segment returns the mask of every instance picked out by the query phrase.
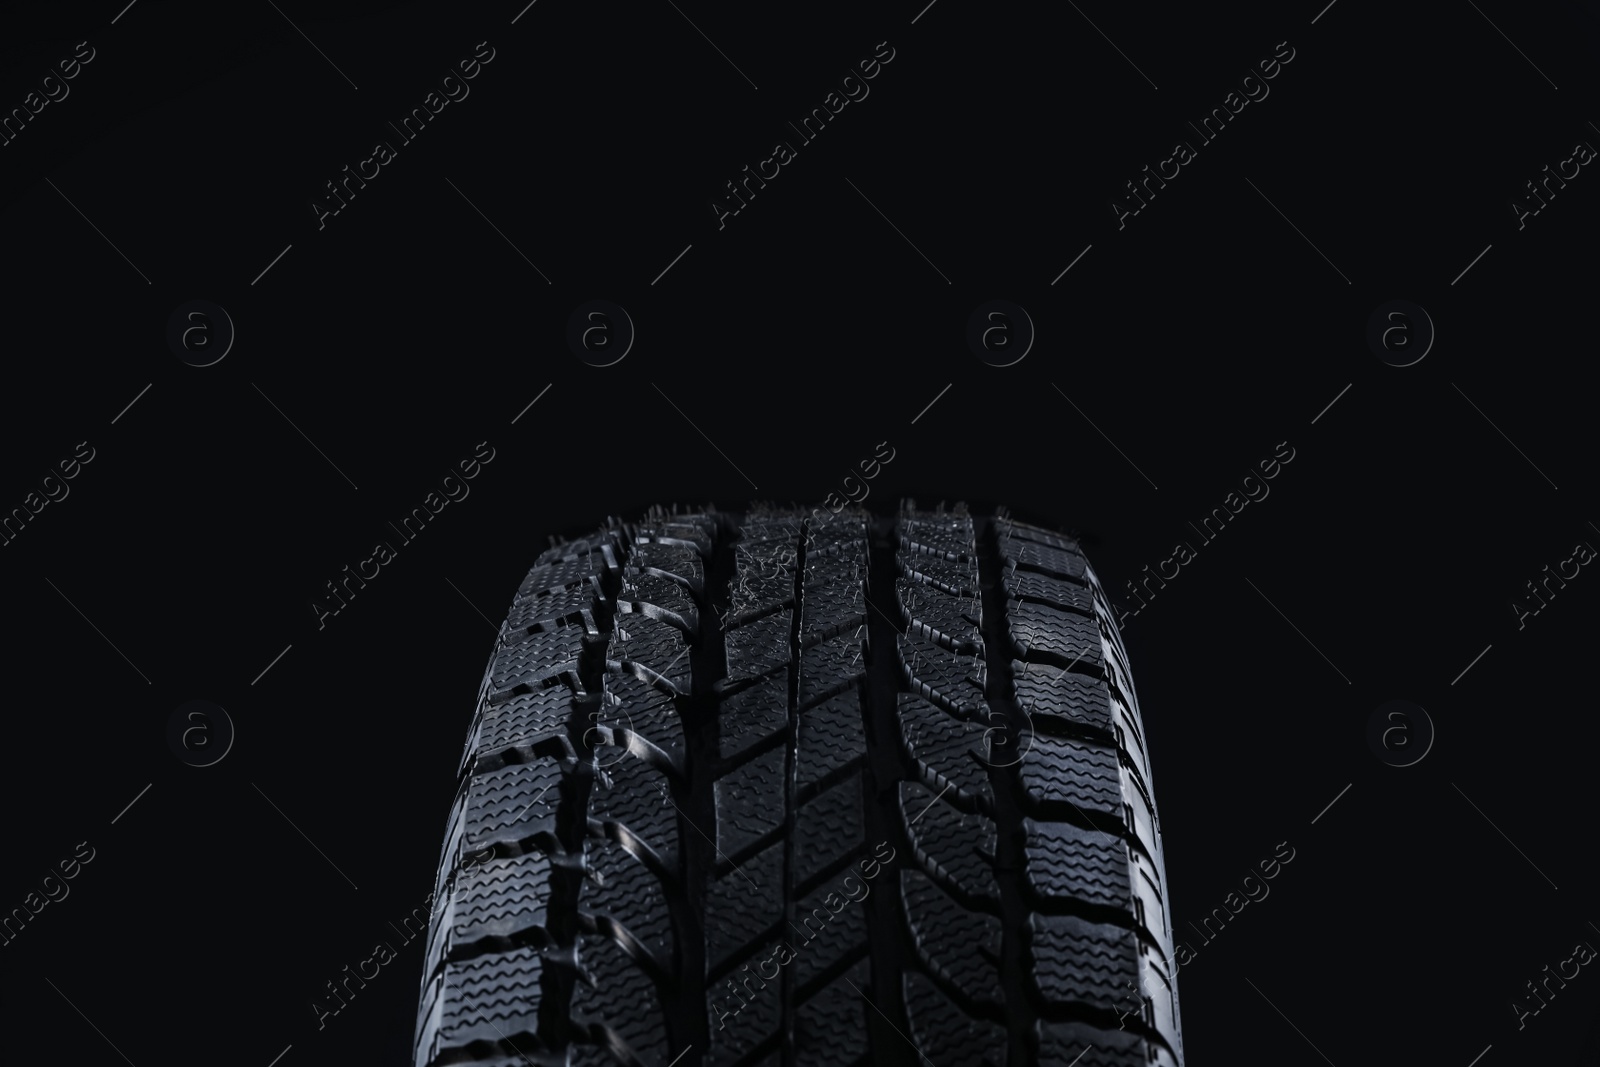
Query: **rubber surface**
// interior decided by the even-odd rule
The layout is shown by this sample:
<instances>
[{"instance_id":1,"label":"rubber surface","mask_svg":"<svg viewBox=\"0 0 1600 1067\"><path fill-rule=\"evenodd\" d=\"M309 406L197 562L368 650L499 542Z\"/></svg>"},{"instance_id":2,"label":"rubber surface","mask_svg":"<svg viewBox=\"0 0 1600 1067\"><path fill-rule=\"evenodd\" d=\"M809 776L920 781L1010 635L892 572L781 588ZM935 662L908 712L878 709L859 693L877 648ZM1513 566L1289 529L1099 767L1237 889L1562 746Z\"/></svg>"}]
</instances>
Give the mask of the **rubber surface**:
<instances>
[{"instance_id":1,"label":"rubber surface","mask_svg":"<svg viewBox=\"0 0 1600 1067\"><path fill-rule=\"evenodd\" d=\"M416 1032L417 1067L448 1063L767 1067L1178 1066L1182 1054L1166 883L1145 739L1113 612L1087 562L1069 537L960 507L921 512L907 501L898 517L761 508L743 514L654 512L543 552L519 588L480 690L441 859Z\"/></svg>"}]
</instances>

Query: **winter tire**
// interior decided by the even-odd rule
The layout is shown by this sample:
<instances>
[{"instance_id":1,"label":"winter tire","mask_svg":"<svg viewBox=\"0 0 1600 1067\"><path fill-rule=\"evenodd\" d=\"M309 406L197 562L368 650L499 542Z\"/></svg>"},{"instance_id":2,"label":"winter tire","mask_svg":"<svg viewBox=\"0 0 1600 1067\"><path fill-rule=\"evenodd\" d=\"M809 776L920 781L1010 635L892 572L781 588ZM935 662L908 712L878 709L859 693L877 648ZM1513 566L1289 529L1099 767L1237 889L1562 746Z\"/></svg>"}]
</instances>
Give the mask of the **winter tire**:
<instances>
[{"instance_id":1,"label":"winter tire","mask_svg":"<svg viewBox=\"0 0 1600 1067\"><path fill-rule=\"evenodd\" d=\"M761 507L740 514L660 509L544 551L518 589L481 686L437 876L416 1035L416 1067L448 1063L756 1067L1023 1067L1179 1067L1182 1055L1167 889L1145 735L1110 602L1073 538L992 514L906 504L897 516Z\"/></svg>"}]
</instances>

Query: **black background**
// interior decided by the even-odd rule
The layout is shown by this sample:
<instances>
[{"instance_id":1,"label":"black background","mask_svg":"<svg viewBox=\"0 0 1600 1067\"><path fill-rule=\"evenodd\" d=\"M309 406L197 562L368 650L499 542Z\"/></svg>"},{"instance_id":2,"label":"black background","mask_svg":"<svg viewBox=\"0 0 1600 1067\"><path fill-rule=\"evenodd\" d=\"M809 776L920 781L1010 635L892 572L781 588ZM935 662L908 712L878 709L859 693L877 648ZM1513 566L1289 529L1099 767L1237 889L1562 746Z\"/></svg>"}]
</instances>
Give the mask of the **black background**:
<instances>
[{"instance_id":1,"label":"black background","mask_svg":"<svg viewBox=\"0 0 1600 1067\"><path fill-rule=\"evenodd\" d=\"M0 954L0 1023L9 1037L84 1064L229 1063L408 1063L422 952L412 944L319 1032L309 1001L428 895L477 682L516 584L546 540L655 503L821 502L881 440L896 449L867 502L1005 502L1021 517L1079 531L1112 594L1188 540L1200 553L1125 629L1154 761L1176 935L1199 949L1179 976L1187 1062L1470 1063L1579 1062L1600 997L1589 967L1519 1033L1511 999L1582 940L1600 946L1592 853L1592 615L1600 585L1586 570L1519 631L1510 600L1600 530L1591 463L1595 184L1588 167L1519 232L1510 204L1524 182L1600 137L1592 74L1600 25L1592 5L1439 4L1418 12L1363 0L1256 7L889 5L533 4L212 4L115 1L42 16L7 12L0 108L10 110L85 38L98 54L0 155L7 347L0 510L9 512L85 439L96 457L0 554L10 637L0 910L10 912L83 840L96 857ZM1283 41L1296 53L1255 102L1120 231L1108 202ZM484 440L496 457L418 539L320 630L309 602ZM708 203L884 40L896 54L854 103L720 231ZM309 202L485 39L496 58L321 231ZM588 367L564 343L567 314L592 297L625 306L639 336L621 364ZM1039 333L1026 360L992 368L965 346L967 314L993 297L1026 307ZM1396 297L1425 306L1439 334L1427 359L1396 369L1366 347L1368 313ZM238 339L215 367L187 367L165 345L168 314L196 297L227 308ZM185 767L166 746L167 716L195 697L226 707L238 738L215 767ZM1367 716L1394 697L1427 708L1438 736L1419 765L1386 767L1366 744ZM1296 859L1210 946L1185 933L1285 840ZM1189 529L1285 440L1296 457L1211 545Z\"/></svg>"}]
</instances>

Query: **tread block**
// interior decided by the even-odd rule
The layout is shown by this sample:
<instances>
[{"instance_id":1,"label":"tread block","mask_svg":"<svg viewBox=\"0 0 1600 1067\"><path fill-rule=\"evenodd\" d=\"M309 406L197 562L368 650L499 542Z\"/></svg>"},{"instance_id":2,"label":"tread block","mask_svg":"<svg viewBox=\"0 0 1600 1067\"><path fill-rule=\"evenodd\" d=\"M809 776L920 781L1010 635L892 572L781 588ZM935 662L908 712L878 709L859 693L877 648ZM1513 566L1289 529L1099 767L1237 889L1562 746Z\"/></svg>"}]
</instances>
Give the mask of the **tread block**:
<instances>
[{"instance_id":1,"label":"tread block","mask_svg":"<svg viewBox=\"0 0 1600 1067\"><path fill-rule=\"evenodd\" d=\"M787 673L781 673L765 679L726 698L721 709L719 749L723 758L735 758L741 752L788 725L788 700Z\"/></svg>"},{"instance_id":2,"label":"tread block","mask_svg":"<svg viewBox=\"0 0 1600 1067\"><path fill-rule=\"evenodd\" d=\"M614 842L590 840L588 860L590 880L584 887L581 908L593 914L608 916L627 928L628 932L666 964L674 958L675 938L666 895L658 879L650 870Z\"/></svg>"},{"instance_id":3,"label":"tread block","mask_svg":"<svg viewBox=\"0 0 1600 1067\"><path fill-rule=\"evenodd\" d=\"M898 530L903 541L913 542L927 552L946 554L952 559L975 556L975 538L971 517L963 513L953 512L943 514L923 512L903 515L898 521Z\"/></svg>"},{"instance_id":4,"label":"tread block","mask_svg":"<svg viewBox=\"0 0 1600 1067\"><path fill-rule=\"evenodd\" d=\"M513 602L518 604L531 600L537 600L578 585L588 584L590 578L604 570L604 556L598 552L566 556L546 564L536 564L528 573L520 584Z\"/></svg>"},{"instance_id":5,"label":"tread block","mask_svg":"<svg viewBox=\"0 0 1600 1067\"><path fill-rule=\"evenodd\" d=\"M664 616L671 623L674 616L682 621L679 632L697 633L700 606L688 590L672 576L630 569L625 571L618 597L618 612Z\"/></svg>"},{"instance_id":6,"label":"tread block","mask_svg":"<svg viewBox=\"0 0 1600 1067\"><path fill-rule=\"evenodd\" d=\"M593 986L581 980L575 984L570 1011L573 1019L580 1025L600 1023L616 1033L644 1063L666 1063L669 1059L665 1014L655 985L634 960L615 942L604 936L592 935L579 938L579 964L592 980Z\"/></svg>"},{"instance_id":7,"label":"tread block","mask_svg":"<svg viewBox=\"0 0 1600 1067\"><path fill-rule=\"evenodd\" d=\"M795 815L794 833L794 883L803 884L840 857L862 847L865 843L860 775L853 775L799 807Z\"/></svg>"},{"instance_id":8,"label":"tread block","mask_svg":"<svg viewBox=\"0 0 1600 1067\"><path fill-rule=\"evenodd\" d=\"M1052 548L1032 540L1015 540L1003 543L1008 563L1013 563L1019 568L1025 568L1063 579L1086 583L1085 573L1087 564L1083 556L1074 551Z\"/></svg>"},{"instance_id":9,"label":"tread block","mask_svg":"<svg viewBox=\"0 0 1600 1067\"><path fill-rule=\"evenodd\" d=\"M492 859L474 866L459 877L448 906L453 916L451 944L464 944L487 937L506 938L544 925L549 888L550 862L541 852L531 852L513 857Z\"/></svg>"},{"instance_id":10,"label":"tread block","mask_svg":"<svg viewBox=\"0 0 1600 1067\"><path fill-rule=\"evenodd\" d=\"M956 562L919 553L902 551L897 557L901 574L908 579L957 597L977 597L979 590L979 582L976 561Z\"/></svg>"},{"instance_id":11,"label":"tread block","mask_svg":"<svg viewBox=\"0 0 1600 1067\"><path fill-rule=\"evenodd\" d=\"M508 695L498 703L484 702L475 737L468 739L469 750L474 753L487 753L518 745L530 745L549 737L566 734L568 721L574 710L572 691L559 685L524 693Z\"/></svg>"},{"instance_id":12,"label":"tread block","mask_svg":"<svg viewBox=\"0 0 1600 1067\"><path fill-rule=\"evenodd\" d=\"M678 813L671 800L669 783L661 773L625 751L607 746L599 750L598 765L590 795L589 818L619 824L656 852L668 869L676 869L678 860Z\"/></svg>"},{"instance_id":13,"label":"tread block","mask_svg":"<svg viewBox=\"0 0 1600 1067\"><path fill-rule=\"evenodd\" d=\"M1033 963L1032 982L1047 1002L1055 1006L1071 1003L1084 1004L1103 1011L1130 1011L1139 1003L1140 947L1132 930L1089 922L1071 915L1052 916L1030 915L1030 950Z\"/></svg>"},{"instance_id":14,"label":"tread block","mask_svg":"<svg viewBox=\"0 0 1600 1067\"><path fill-rule=\"evenodd\" d=\"M635 568L652 568L668 572L684 579L699 582L704 580L704 567L702 554L698 549L676 544L670 544L637 539L637 535L629 545L629 566Z\"/></svg>"},{"instance_id":15,"label":"tread block","mask_svg":"<svg viewBox=\"0 0 1600 1067\"><path fill-rule=\"evenodd\" d=\"M804 711L799 717L796 765L796 783L803 787L864 758L866 741L858 692L852 689L830 698Z\"/></svg>"},{"instance_id":16,"label":"tread block","mask_svg":"<svg viewBox=\"0 0 1600 1067\"><path fill-rule=\"evenodd\" d=\"M1105 682L1092 676L1066 671L1048 664L1027 664L1013 660L1013 689L1016 702L1033 722L1035 741L1063 726L1074 725L1100 731L1118 743L1132 763L1132 777L1148 789L1150 765L1137 716L1109 691Z\"/></svg>"},{"instance_id":17,"label":"tread block","mask_svg":"<svg viewBox=\"0 0 1600 1067\"><path fill-rule=\"evenodd\" d=\"M1003 546L1005 541L1015 538L1034 542L1043 546L1080 555L1082 554L1077 542L1069 536L1033 525L1022 523L1008 517L1000 523Z\"/></svg>"},{"instance_id":18,"label":"tread block","mask_svg":"<svg viewBox=\"0 0 1600 1067\"><path fill-rule=\"evenodd\" d=\"M537 949L527 947L445 964L442 1011L438 1039L441 1049L458 1049L473 1042L483 1041L498 1044L527 1035L528 1045L538 1046L532 1036L537 1030L537 1008L540 978L545 964Z\"/></svg>"},{"instance_id":19,"label":"tread block","mask_svg":"<svg viewBox=\"0 0 1600 1067\"><path fill-rule=\"evenodd\" d=\"M938 1057L935 1062L970 1067L1003 1067L1007 1062L1007 1038L1004 1029L996 1024L969 1016L947 997L930 978L908 970L903 977L904 998L911 1029L910 1038L921 1056Z\"/></svg>"},{"instance_id":20,"label":"tread block","mask_svg":"<svg viewBox=\"0 0 1600 1067\"><path fill-rule=\"evenodd\" d=\"M569 587L515 602L510 610L505 627L505 633L523 633L536 624L552 625L555 620L572 618L587 610L592 612L596 604L598 589L594 581L586 580Z\"/></svg>"},{"instance_id":21,"label":"tread block","mask_svg":"<svg viewBox=\"0 0 1600 1067\"><path fill-rule=\"evenodd\" d=\"M865 526L857 521L850 539L841 541L837 532L813 532L814 543L808 545L803 590L805 609L800 637L804 645L847 627L853 628L864 623L867 609L865 597L866 563Z\"/></svg>"},{"instance_id":22,"label":"tread block","mask_svg":"<svg viewBox=\"0 0 1600 1067\"><path fill-rule=\"evenodd\" d=\"M699 538L710 538L715 528L716 520L714 515L705 511L654 515L651 520L657 524L655 532L659 535L688 540Z\"/></svg>"},{"instance_id":23,"label":"tread block","mask_svg":"<svg viewBox=\"0 0 1600 1067\"><path fill-rule=\"evenodd\" d=\"M491 841L512 838L527 838L540 831L554 833L561 794L562 770L552 759L542 759L531 763L510 765L471 778L466 801L463 847L471 851Z\"/></svg>"},{"instance_id":24,"label":"tread block","mask_svg":"<svg viewBox=\"0 0 1600 1067\"><path fill-rule=\"evenodd\" d=\"M869 961L863 960L795 1006L795 1067L842 1067L853 1063L868 1054L868 1007L859 991L870 990Z\"/></svg>"},{"instance_id":25,"label":"tread block","mask_svg":"<svg viewBox=\"0 0 1600 1067\"><path fill-rule=\"evenodd\" d=\"M708 969L716 971L731 962L739 962L765 944L765 933L781 923L784 917L783 884L783 843L780 839L753 856L739 862L738 868L710 879L706 888L706 915L712 918L706 923Z\"/></svg>"},{"instance_id":26,"label":"tread block","mask_svg":"<svg viewBox=\"0 0 1600 1067\"><path fill-rule=\"evenodd\" d=\"M729 684L772 673L788 665L791 659L790 644L794 616L792 608L785 608L777 612L729 629L725 635Z\"/></svg>"},{"instance_id":27,"label":"tread block","mask_svg":"<svg viewBox=\"0 0 1600 1067\"><path fill-rule=\"evenodd\" d=\"M1132 890L1128 849L1122 840L1064 823L1024 819L1026 870L1030 888L1038 900L1045 902L1077 901L1120 908L1132 914Z\"/></svg>"},{"instance_id":28,"label":"tread block","mask_svg":"<svg viewBox=\"0 0 1600 1067\"><path fill-rule=\"evenodd\" d=\"M1113 716L1108 692L1104 682L1095 677L1044 664L1012 661L1014 698L1033 719L1052 717L1063 721L1112 733Z\"/></svg>"},{"instance_id":29,"label":"tread block","mask_svg":"<svg viewBox=\"0 0 1600 1067\"><path fill-rule=\"evenodd\" d=\"M857 627L801 651L798 698L798 707L808 707L839 693L854 688L858 680L864 676L863 643L865 632L865 619L857 615Z\"/></svg>"},{"instance_id":30,"label":"tread block","mask_svg":"<svg viewBox=\"0 0 1600 1067\"><path fill-rule=\"evenodd\" d=\"M1109 819L1094 821L1108 827L1120 818L1122 799L1121 769L1114 749L1108 746L1039 734L1034 734L1027 753L1018 766L1024 788L1032 800L1039 803L1067 803L1083 811L1114 813Z\"/></svg>"},{"instance_id":31,"label":"tread block","mask_svg":"<svg viewBox=\"0 0 1600 1067\"><path fill-rule=\"evenodd\" d=\"M598 717L593 720L595 726L628 729L643 736L672 756L684 750L682 723L673 698L637 676L619 669L607 671L604 677L605 701L598 709ZM614 751L602 758L606 763L616 758ZM597 736L589 734L591 744L598 740Z\"/></svg>"},{"instance_id":32,"label":"tread block","mask_svg":"<svg viewBox=\"0 0 1600 1067\"><path fill-rule=\"evenodd\" d=\"M608 658L638 663L665 677L680 690L687 692L691 686L690 645L682 631L668 622L642 614L620 613L615 620L615 630L607 652Z\"/></svg>"},{"instance_id":33,"label":"tread block","mask_svg":"<svg viewBox=\"0 0 1600 1067\"><path fill-rule=\"evenodd\" d=\"M971 656L960 656L917 635L908 633L896 635L897 651L903 676L913 691L959 717L980 722L986 718L987 710L983 694L985 673L983 659Z\"/></svg>"},{"instance_id":34,"label":"tread block","mask_svg":"<svg viewBox=\"0 0 1600 1067\"><path fill-rule=\"evenodd\" d=\"M747 525L744 532L744 539L734 545L735 570L731 590L734 612L740 612L767 603L792 603L799 544L798 530L787 532L764 524L753 529Z\"/></svg>"},{"instance_id":35,"label":"tread block","mask_svg":"<svg viewBox=\"0 0 1600 1067\"><path fill-rule=\"evenodd\" d=\"M497 649L490 672L491 690L507 690L521 683L538 687L546 679L559 675L563 670L575 670L584 632L578 627L564 627L554 630L525 635Z\"/></svg>"},{"instance_id":36,"label":"tread block","mask_svg":"<svg viewBox=\"0 0 1600 1067\"><path fill-rule=\"evenodd\" d=\"M1027 571L1006 572L1001 581L1008 600L1019 602L1037 602L1092 617L1095 610L1092 595L1088 587L1045 575Z\"/></svg>"},{"instance_id":37,"label":"tread block","mask_svg":"<svg viewBox=\"0 0 1600 1067\"><path fill-rule=\"evenodd\" d=\"M866 953L868 945L868 926L866 910L861 902L871 891L871 887L847 871L823 884L795 902L792 924L781 940L794 952L794 958L786 966L794 972L794 982L804 985L827 968L853 953ZM848 890L844 884L847 879L854 888Z\"/></svg>"},{"instance_id":38,"label":"tread block","mask_svg":"<svg viewBox=\"0 0 1600 1067\"><path fill-rule=\"evenodd\" d=\"M978 760L987 756L986 740L987 728L983 723L956 718L946 711L915 695L902 693L897 698L901 734L907 752L921 767L927 778L938 790L947 786L969 804L982 803L993 806L993 795L987 769Z\"/></svg>"},{"instance_id":39,"label":"tread block","mask_svg":"<svg viewBox=\"0 0 1600 1067\"><path fill-rule=\"evenodd\" d=\"M943 884L968 897L986 901L997 912L999 908L999 896L993 864L997 833L994 822L985 815L960 811L919 783L902 783L899 787L900 808L918 865Z\"/></svg>"},{"instance_id":40,"label":"tread block","mask_svg":"<svg viewBox=\"0 0 1600 1067\"><path fill-rule=\"evenodd\" d=\"M766 980L757 974L759 963L753 960L748 970L742 969L718 982L707 994L707 1010L710 1023L710 1044L704 1061L715 1067L732 1067L778 1033L782 1008L781 987L777 981ZM758 959L765 960L766 952Z\"/></svg>"},{"instance_id":41,"label":"tread block","mask_svg":"<svg viewBox=\"0 0 1600 1067\"><path fill-rule=\"evenodd\" d=\"M917 953L927 971L982 1008L999 1008L1005 1000L999 973L1001 954L1001 925L998 918L962 907L921 871L901 869L900 890L906 922Z\"/></svg>"},{"instance_id":42,"label":"tread block","mask_svg":"<svg viewBox=\"0 0 1600 1067\"><path fill-rule=\"evenodd\" d=\"M724 855L731 857L766 834L778 828L784 820L786 749L780 745L735 768L714 783L717 817L716 833L718 846Z\"/></svg>"},{"instance_id":43,"label":"tread block","mask_svg":"<svg viewBox=\"0 0 1600 1067\"><path fill-rule=\"evenodd\" d=\"M655 517L646 520L635 527L626 535L631 547L652 544L689 551L703 558L711 555L716 521L712 516L703 515L681 516L665 520Z\"/></svg>"},{"instance_id":44,"label":"tread block","mask_svg":"<svg viewBox=\"0 0 1600 1067\"><path fill-rule=\"evenodd\" d=\"M981 607L978 598L971 596L954 596L945 591L903 577L896 580L895 589L902 617L913 632L959 655L981 655L984 645L980 631Z\"/></svg>"},{"instance_id":45,"label":"tread block","mask_svg":"<svg viewBox=\"0 0 1600 1067\"><path fill-rule=\"evenodd\" d=\"M699 606L689 587L689 580L672 571L661 568L631 565L623 569L621 594L624 599L651 602L686 618L693 618Z\"/></svg>"},{"instance_id":46,"label":"tread block","mask_svg":"<svg viewBox=\"0 0 1600 1067\"><path fill-rule=\"evenodd\" d=\"M1016 654L1026 662L1051 664L1061 667L1084 664L1094 667L1103 667L1104 650L1099 627L1093 619L1074 613L1066 612L1044 604L1022 603L1013 607L1009 614L1010 631Z\"/></svg>"}]
</instances>

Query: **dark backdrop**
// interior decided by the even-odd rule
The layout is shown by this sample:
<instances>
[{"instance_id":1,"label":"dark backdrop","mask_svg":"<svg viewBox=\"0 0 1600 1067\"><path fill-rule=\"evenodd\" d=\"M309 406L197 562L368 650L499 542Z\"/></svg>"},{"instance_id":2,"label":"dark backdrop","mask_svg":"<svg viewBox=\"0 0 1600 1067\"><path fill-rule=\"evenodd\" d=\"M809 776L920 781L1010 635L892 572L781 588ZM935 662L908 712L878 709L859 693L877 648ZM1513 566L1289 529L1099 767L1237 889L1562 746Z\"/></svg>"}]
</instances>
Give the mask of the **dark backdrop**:
<instances>
[{"instance_id":1,"label":"dark backdrop","mask_svg":"<svg viewBox=\"0 0 1600 1067\"><path fill-rule=\"evenodd\" d=\"M13 109L86 39L94 58L0 150L7 346L0 509L57 494L0 549L0 584L10 616L1 911L18 907L84 842L94 857L0 952L0 1018L8 1034L84 1064L408 1062L422 951L413 943L320 1031L309 1001L424 900L432 880L457 761L496 623L546 538L663 502L821 501L884 440L895 450L867 504L967 499L1080 532L1114 597L1186 540L1198 551L1125 628L1154 761L1177 936L1197 950L1179 977L1188 1063L1577 1063L1600 995L1587 967L1519 1031L1513 1000L1600 930L1591 848L1593 614L1600 583L1582 568L1537 612L1523 585L1600 538L1591 461L1595 183L1586 166L1519 227L1513 200L1583 141L1596 145L1594 5L1444 4L1420 13L1363 0L1232 7L897 5L572 4L203 4L111 1L64 16L7 12L0 108ZM322 629L312 601L485 440L495 458ZM622 363L588 366L566 344L568 315L590 298L624 306L638 335ZM221 763L186 767L168 746L168 717L193 698L223 706L238 733ZM969 314L997 297L1025 307L1037 335L1021 363L989 366L966 343ZM221 363L187 366L165 341L173 309L194 298L225 307L237 334ZM1373 309L1398 298L1424 308L1438 336L1420 363L1389 366L1366 341ZM1211 944L1187 933L1284 841L1296 858ZM409 145L387 131L485 40L494 57ZM788 130L885 40L895 55L811 144ZM1191 529L1284 441L1295 456L1210 544ZM1209 145L1189 130L1283 42L1294 55ZM711 200L783 138L797 156L720 228ZM396 157L320 228L311 202L385 138ZM1434 738L1414 712L1386 751L1428 753L1412 767L1385 766L1366 734L1373 709L1398 698L1425 709ZM1197 155L1121 226L1111 202L1183 138Z\"/></svg>"}]
</instances>

